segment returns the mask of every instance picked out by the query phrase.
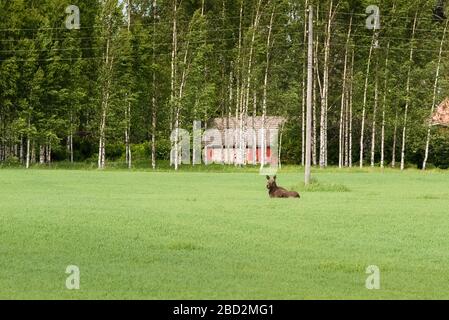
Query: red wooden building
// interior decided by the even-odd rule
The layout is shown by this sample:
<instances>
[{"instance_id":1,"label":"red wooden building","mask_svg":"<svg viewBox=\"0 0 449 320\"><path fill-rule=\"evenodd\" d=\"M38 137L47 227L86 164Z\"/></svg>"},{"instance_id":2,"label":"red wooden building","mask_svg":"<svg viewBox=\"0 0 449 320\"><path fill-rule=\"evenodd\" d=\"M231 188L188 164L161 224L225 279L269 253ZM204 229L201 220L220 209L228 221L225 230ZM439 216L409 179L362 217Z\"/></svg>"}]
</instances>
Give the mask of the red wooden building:
<instances>
[{"instance_id":1,"label":"red wooden building","mask_svg":"<svg viewBox=\"0 0 449 320\"><path fill-rule=\"evenodd\" d=\"M265 164L270 163L277 155L279 137L286 119L282 117L274 116L269 116L263 121L262 117L249 117L242 123L234 118L216 118L211 120L208 124L208 129L213 129L211 135L205 138L204 158L207 163L247 164L260 164L263 159ZM263 151L265 145L265 153Z\"/></svg>"}]
</instances>

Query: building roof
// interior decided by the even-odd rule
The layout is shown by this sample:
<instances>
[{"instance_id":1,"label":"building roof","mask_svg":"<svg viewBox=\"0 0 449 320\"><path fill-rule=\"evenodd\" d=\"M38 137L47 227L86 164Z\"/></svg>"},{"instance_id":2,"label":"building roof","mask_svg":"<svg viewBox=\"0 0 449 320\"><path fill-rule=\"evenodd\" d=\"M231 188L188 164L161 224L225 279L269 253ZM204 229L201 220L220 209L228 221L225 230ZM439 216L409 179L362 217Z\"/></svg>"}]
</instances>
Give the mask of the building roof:
<instances>
[{"instance_id":1,"label":"building roof","mask_svg":"<svg viewBox=\"0 0 449 320\"><path fill-rule=\"evenodd\" d=\"M219 130L223 130L227 128L230 129L238 129L240 126L239 120L236 121L235 117L231 117L229 120L229 126L228 124L228 120L227 116L222 118L215 118L210 121L209 126L215 128ZM277 129L281 126L286 122L286 118L278 116L265 116L265 122L264 129ZM262 129L262 116L258 116L254 117L247 117L245 123L245 128L251 128L255 130Z\"/></svg>"},{"instance_id":2,"label":"building roof","mask_svg":"<svg viewBox=\"0 0 449 320\"><path fill-rule=\"evenodd\" d=\"M432 125L436 125L449 126L449 98L446 98L437 108L433 115L432 114L431 123Z\"/></svg>"}]
</instances>

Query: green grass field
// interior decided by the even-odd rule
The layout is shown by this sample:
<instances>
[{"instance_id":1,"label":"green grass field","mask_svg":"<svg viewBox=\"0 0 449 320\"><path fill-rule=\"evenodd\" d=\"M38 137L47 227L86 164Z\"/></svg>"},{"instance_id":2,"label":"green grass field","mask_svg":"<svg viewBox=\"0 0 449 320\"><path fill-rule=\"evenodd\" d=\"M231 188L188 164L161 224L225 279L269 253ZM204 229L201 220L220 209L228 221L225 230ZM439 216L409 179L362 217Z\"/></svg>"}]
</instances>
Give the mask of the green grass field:
<instances>
[{"instance_id":1,"label":"green grass field","mask_svg":"<svg viewBox=\"0 0 449 320\"><path fill-rule=\"evenodd\" d=\"M265 178L254 173L168 172L150 172L58 170L20 170L2 169L0 173L0 299L110 299L115 298L140 299L364 299L449 298L449 173L439 172L397 171L375 172L327 170L315 172L316 186L304 191L300 184L303 176L299 169L291 169L278 173L278 184L288 188L293 187L301 191L302 199L269 199L265 187ZM381 290L365 289L366 269L368 265L377 265L381 272ZM67 265L78 265L81 272L81 290L66 290Z\"/></svg>"}]
</instances>

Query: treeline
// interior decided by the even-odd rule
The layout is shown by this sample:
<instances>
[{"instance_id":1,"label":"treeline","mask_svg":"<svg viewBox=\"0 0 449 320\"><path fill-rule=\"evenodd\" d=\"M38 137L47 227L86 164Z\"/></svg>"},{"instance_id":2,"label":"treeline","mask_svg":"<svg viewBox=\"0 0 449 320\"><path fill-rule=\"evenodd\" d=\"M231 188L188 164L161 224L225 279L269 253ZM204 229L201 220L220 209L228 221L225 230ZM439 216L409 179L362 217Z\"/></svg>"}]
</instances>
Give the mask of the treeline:
<instances>
[{"instance_id":1,"label":"treeline","mask_svg":"<svg viewBox=\"0 0 449 320\"><path fill-rule=\"evenodd\" d=\"M307 7L313 4L315 11L314 23L313 142L313 164L322 167L330 165L351 166L435 166L447 168L449 164L449 132L446 128L430 127L429 120L432 110L448 93L447 21L436 21L432 15L433 1L384 1L338 0L316 1L263 0L107 0L85 1L53 0L0 0L0 163L20 163L26 166L54 161L97 161L99 168L105 168L107 160L124 161L130 168L135 160L146 161L156 168L157 161L170 159L171 131L182 128L192 131L193 120L200 120L205 124L213 117L235 118L242 121L251 116L285 116L288 121L282 129L282 163L304 163L306 73L307 69ZM369 30L366 25L366 7L377 3L380 10L380 30ZM68 29L66 9L70 4L80 8L80 29Z\"/></svg>"}]
</instances>

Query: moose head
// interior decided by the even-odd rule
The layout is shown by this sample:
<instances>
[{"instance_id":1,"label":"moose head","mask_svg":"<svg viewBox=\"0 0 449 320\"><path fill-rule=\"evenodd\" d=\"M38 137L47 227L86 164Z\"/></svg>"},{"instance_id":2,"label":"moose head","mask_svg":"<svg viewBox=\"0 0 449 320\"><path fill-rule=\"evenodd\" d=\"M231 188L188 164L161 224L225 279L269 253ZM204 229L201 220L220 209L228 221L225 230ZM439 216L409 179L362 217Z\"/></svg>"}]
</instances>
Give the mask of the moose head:
<instances>
[{"instance_id":1,"label":"moose head","mask_svg":"<svg viewBox=\"0 0 449 320\"><path fill-rule=\"evenodd\" d=\"M269 178L271 177L267 175L266 177L267 179L267 189L269 189L269 190L277 188L276 179L276 175L273 176L273 178Z\"/></svg>"}]
</instances>

